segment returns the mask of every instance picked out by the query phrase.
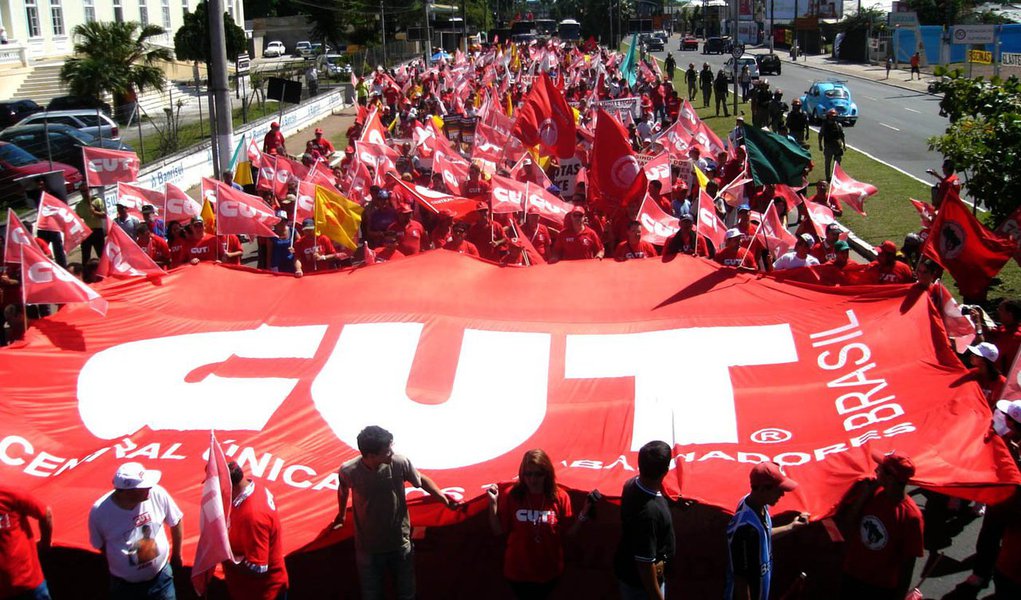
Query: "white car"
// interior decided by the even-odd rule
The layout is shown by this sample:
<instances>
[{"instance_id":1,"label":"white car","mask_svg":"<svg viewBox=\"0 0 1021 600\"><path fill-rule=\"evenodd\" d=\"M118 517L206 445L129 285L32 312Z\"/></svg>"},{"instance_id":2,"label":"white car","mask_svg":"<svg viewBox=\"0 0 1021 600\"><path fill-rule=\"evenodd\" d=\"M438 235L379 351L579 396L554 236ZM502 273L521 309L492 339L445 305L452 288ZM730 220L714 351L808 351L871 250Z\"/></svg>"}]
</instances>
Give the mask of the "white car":
<instances>
[{"instance_id":1,"label":"white car","mask_svg":"<svg viewBox=\"0 0 1021 600\"><path fill-rule=\"evenodd\" d=\"M759 66L754 55L746 54L737 59L737 75L739 76L745 66L748 66L752 81L760 78ZM734 77L734 58L730 57L724 64L723 68L728 81L733 81Z\"/></svg>"},{"instance_id":2,"label":"white car","mask_svg":"<svg viewBox=\"0 0 1021 600\"><path fill-rule=\"evenodd\" d=\"M300 41L295 44L294 51L295 55L300 56L304 58L310 56L312 52L312 43L309 41Z\"/></svg>"},{"instance_id":3,"label":"white car","mask_svg":"<svg viewBox=\"0 0 1021 600\"><path fill-rule=\"evenodd\" d=\"M35 113L19 121L17 125L35 125L50 124L66 125L95 137L116 141L120 141L119 127L109 116L99 110L77 109L71 110L47 111Z\"/></svg>"},{"instance_id":4,"label":"white car","mask_svg":"<svg viewBox=\"0 0 1021 600\"><path fill-rule=\"evenodd\" d=\"M265 46L263 54L264 57L277 57L284 56L286 53L285 47L283 43L279 41L272 41Z\"/></svg>"}]
</instances>

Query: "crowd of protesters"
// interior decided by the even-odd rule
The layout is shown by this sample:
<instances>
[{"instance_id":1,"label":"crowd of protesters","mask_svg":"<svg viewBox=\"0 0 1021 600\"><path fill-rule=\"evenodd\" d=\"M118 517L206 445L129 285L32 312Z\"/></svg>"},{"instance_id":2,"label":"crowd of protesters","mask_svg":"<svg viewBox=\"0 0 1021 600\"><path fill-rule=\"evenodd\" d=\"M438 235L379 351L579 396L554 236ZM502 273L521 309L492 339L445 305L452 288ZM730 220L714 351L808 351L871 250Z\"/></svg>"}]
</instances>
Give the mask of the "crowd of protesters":
<instances>
[{"instance_id":1,"label":"crowd of protesters","mask_svg":"<svg viewBox=\"0 0 1021 600\"><path fill-rule=\"evenodd\" d=\"M662 135L690 107L654 62L642 62L638 77L630 85L617 54L599 48L565 48L554 45L485 48L431 68L420 62L366 74L354 85L360 109L338 152L320 129L292 161L358 204L360 222L351 240L331 239L319 232L315 218L297 219L302 169L292 166L289 181L267 181L258 168L244 185L221 173L225 185L257 195L279 216L274 237L221 236L204 217L166 222L153 205L142 206L140 219L123 203L112 221L161 267L171 269L204 261L240 264L247 259L260 269L296 275L398 260L424 252L450 251L509 266L601 259L674 261L679 254L781 279L829 285L914 284L923 287L941 308L951 296L940 282L941 266L918 255L925 230L909 235L901 246L888 239L875 248L872 262L855 262L844 228L816 221L817 206L838 217L842 207L826 193L833 163L839 163L845 147L842 128L830 118L818 135L826 159L824 179L807 166L801 186L782 194L775 185L732 184L748 173L743 116L724 146L700 139L682 157L671 151L669 181L652 180L642 197L625 203L595 192L584 177L574 178L571 195L555 184L562 162L507 139L497 156L480 157L478 136L464 128L439 128L436 119L506 128L540 74L556 80L580 125L574 156L583 174L591 165L595 107L602 101L636 99L634 110L616 110L632 150L641 158L670 152ZM363 597L380 598L384 578L393 575L399 598L415 596L404 483L422 488L450 507L454 504L406 458L392 454L392 435L374 426L358 435L360 457L341 467L336 527L344 527L350 498ZM181 511L158 483L159 473L128 463L114 477L114 491L97 502L90 516L90 539L108 557L112 598L173 598L172 565L180 563ZM876 476L851 490L843 515L848 542L840 598L904 598L915 559L923 554L922 516L905 489L915 472L910 458L896 454L878 457ZM542 598L552 593L563 570L562 540L589 520L596 493L576 512L555 479L552 459L539 449L523 457L516 484L489 490L492 531L507 537L504 576L518 598ZM652 442L639 453L639 474L621 490L622 541L614 565L624 598L661 598L675 543L669 507L660 490L671 454L665 442ZM788 526L773 528L768 509L796 485L770 462L751 469L749 495L742 499L725 534L729 546L727 593L730 598L769 598L773 537L806 521L803 515ZM243 561L227 570L228 589L235 598L283 598L287 587L271 493L231 465L235 514L230 537ZM990 316L973 306L965 309L977 336L963 355L996 416L992 427L1016 453L1021 434L1021 402L996 402L1021 343L1021 303L1008 299ZM967 584L980 589L995 579L998 598L1021 598L1021 499L984 510L979 564ZM752 103L753 127L775 130L802 145L808 140L807 122L796 103L788 110L779 91L740 75L743 100ZM77 212L94 233L82 245L81 262L68 264L59 238L40 231L38 245L88 283L93 283L107 223L103 204L84 187ZM15 491L0 490L0 546L26 557L33 554L26 516L39 520L45 543L51 523L44 503ZM561 220L524 207L518 212L494 212L492 176L533 184L571 207ZM1 597L48 598L37 563L6 561ZM10 263L0 275L7 336L20 338L27 313L19 303L19 269ZM442 132L468 175L454 182L431 168L437 158L426 143L428 131ZM683 75L691 99L699 89L708 108L713 91L727 116L726 90L706 64L698 73L692 63ZM646 241L639 216L644 202L652 202L677 223L677 231L660 244ZM371 128L391 150L393 158L369 164L356 150ZM276 122L254 152L271 157L291 156ZM439 210L422 200L420 189L473 202L471 210ZM794 231L793 244L784 251L763 232L769 214ZM698 227L700 210L710 210L727 229L717 245ZM949 162L935 187L933 209L959 184Z\"/></svg>"}]
</instances>

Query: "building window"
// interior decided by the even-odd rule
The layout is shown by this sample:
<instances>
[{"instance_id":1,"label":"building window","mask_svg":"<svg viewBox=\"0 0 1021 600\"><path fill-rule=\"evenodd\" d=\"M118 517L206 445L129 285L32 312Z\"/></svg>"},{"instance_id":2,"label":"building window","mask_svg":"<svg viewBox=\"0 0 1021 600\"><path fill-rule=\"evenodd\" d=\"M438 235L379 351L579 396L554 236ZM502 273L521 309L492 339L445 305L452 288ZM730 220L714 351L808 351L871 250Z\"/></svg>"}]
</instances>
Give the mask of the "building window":
<instances>
[{"instance_id":1,"label":"building window","mask_svg":"<svg viewBox=\"0 0 1021 600\"><path fill-rule=\"evenodd\" d=\"M63 12L61 4L61 0L50 0L51 19L53 35L55 36L65 36L65 28Z\"/></svg>"},{"instance_id":2,"label":"building window","mask_svg":"<svg viewBox=\"0 0 1021 600\"><path fill-rule=\"evenodd\" d=\"M86 22L95 22L96 20L94 0L84 0L84 8L85 18Z\"/></svg>"},{"instance_id":3,"label":"building window","mask_svg":"<svg viewBox=\"0 0 1021 600\"><path fill-rule=\"evenodd\" d=\"M146 0L139 0L139 10L140 22L143 27L149 24L147 5Z\"/></svg>"},{"instance_id":4,"label":"building window","mask_svg":"<svg viewBox=\"0 0 1021 600\"><path fill-rule=\"evenodd\" d=\"M172 25L171 20L170 0L162 0L162 22L163 28L169 31Z\"/></svg>"},{"instance_id":5,"label":"building window","mask_svg":"<svg viewBox=\"0 0 1021 600\"><path fill-rule=\"evenodd\" d=\"M122 4L122 0L113 0L114 20L119 23L124 23L124 17Z\"/></svg>"},{"instance_id":6,"label":"building window","mask_svg":"<svg viewBox=\"0 0 1021 600\"><path fill-rule=\"evenodd\" d=\"M25 0L25 6L29 37L32 38L36 38L41 37L41 32L39 18L38 8L36 0Z\"/></svg>"},{"instance_id":7,"label":"building window","mask_svg":"<svg viewBox=\"0 0 1021 600\"><path fill-rule=\"evenodd\" d=\"M182 13L186 13L190 12L189 7L189 0L182 0Z\"/></svg>"}]
</instances>

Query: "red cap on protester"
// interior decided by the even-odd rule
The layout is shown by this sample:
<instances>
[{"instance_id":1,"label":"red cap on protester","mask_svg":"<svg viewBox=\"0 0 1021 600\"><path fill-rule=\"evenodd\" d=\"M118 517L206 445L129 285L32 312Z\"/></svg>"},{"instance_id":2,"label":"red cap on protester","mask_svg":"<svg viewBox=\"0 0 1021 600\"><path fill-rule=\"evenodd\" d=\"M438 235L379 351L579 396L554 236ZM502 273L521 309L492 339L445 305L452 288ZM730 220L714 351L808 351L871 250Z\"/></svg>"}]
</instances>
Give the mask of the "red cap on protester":
<instances>
[{"instance_id":1,"label":"red cap on protester","mask_svg":"<svg viewBox=\"0 0 1021 600\"><path fill-rule=\"evenodd\" d=\"M893 241L887 240L880 245L876 247L875 250L878 253L883 253L896 254L897 250L897 245Z\"/></svg>"},{"instance_id":2,"label":"red cap on protester","mask_svg":"<svg viewBox=\"0 0 1021 600\"><path fill-rule=\"evenodd\" d=\"M485 210L489 210L489 206L486 202L482 201L477 201L476 203L475 210L478 211Z\"/></svg>"},{"instance_id":3,"label":"red cap on protester","mask_svg":"<svg viewBox=\"0 0 1021 600\"><path fill-rule=\"evenodd\" d=\"M791 491L798 487L798 483L787 477L775 462L761 462L754 466L749 475L751 487L768 486L776 486L785 491Z\"/></svg>"},{"instance_id":4,"label":"red cap on protester","mask_svg":"<svg viewBox=\"0 0 1021 600\"><path fill-rule=\"evenodd\" d=\"M896 480L901 483L906 483L914 476L916 471L914 463L909 457L899 454L895 451L887 453L872 451L872 457L880 467Z\"/></svg>"}]
</instances>

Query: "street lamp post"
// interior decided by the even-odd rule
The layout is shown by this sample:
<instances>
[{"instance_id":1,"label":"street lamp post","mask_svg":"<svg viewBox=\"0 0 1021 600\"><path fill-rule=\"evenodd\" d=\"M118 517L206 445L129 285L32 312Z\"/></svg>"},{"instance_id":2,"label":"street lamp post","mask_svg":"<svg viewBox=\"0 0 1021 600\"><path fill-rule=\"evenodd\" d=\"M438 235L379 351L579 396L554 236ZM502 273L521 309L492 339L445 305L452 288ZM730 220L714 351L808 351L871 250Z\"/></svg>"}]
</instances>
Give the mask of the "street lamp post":
<instances>
[{"instance_id":1,"label":"street lamp post","mask_svg":"<svg viewBox=\"0 0 1021 600\"><path fill-rule=\"evenodd\" d=\"M380 12L381 34L382 45L383 61L384 70L387 65L386 38L385 23L385 14L383 0L380 0Z\"/></svg>"}]
</instances>

